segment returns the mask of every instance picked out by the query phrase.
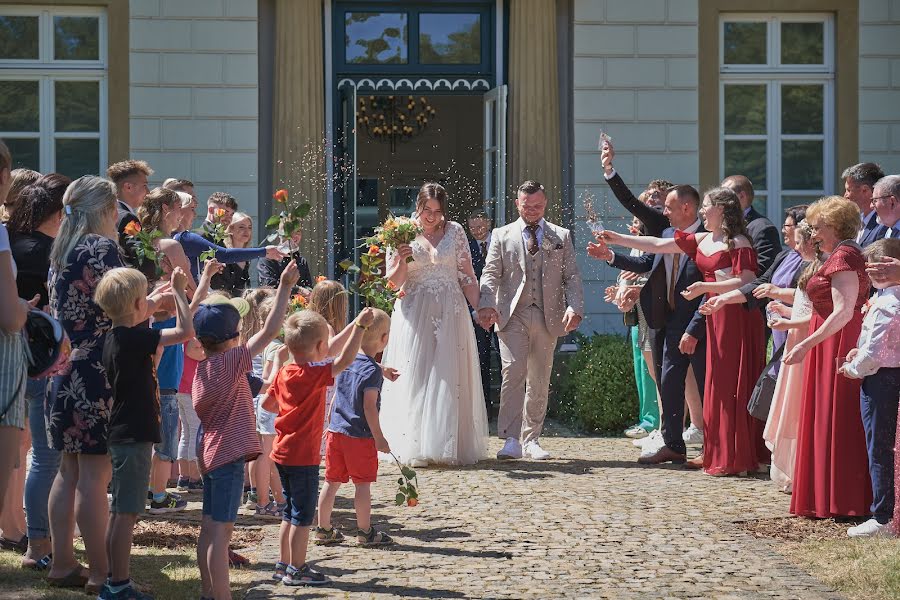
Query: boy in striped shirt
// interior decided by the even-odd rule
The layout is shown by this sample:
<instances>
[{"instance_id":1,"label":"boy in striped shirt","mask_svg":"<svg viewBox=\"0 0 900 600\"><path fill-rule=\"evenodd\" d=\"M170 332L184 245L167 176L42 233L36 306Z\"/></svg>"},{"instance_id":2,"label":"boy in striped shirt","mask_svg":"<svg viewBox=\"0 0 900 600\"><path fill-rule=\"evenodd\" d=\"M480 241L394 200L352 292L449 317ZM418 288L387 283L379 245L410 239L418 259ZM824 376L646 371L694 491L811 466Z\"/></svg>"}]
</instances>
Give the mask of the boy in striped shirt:
<instances>
[{"instance_id":1,"label":"boy in striped shirt","mask_svg":"<svg viewBox=\"0 0 900 600\"><path fill-rule=\"evenodd\" d=\"M292 289L299 277L296 265L292 260L281 274L274 307L261 330L243 344L240 339L240 308L247 308L246 301L235 299L230 301L202 304L194 317L194 330L208 357L198 364L192 388L193 404L201 423L198 460L203 480L203 512L197 555L201 575L203 600L217 600L231 597L229 575L228 548L243 490L244 462L256 458L261 452L256 426L253 400L246 374L252 370L252 357L261 353L280 331Z\"/></svg>"}]
</instances>

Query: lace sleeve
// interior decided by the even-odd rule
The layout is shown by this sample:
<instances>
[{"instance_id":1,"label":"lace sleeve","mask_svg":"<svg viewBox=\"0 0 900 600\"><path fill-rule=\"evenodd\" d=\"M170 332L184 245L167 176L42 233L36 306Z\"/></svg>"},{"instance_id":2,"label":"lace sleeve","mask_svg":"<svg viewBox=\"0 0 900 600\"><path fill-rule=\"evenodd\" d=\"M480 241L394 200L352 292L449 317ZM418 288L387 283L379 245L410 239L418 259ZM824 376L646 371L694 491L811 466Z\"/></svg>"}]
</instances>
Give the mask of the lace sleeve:
<instances>
[{"instance_id":1,"label":"lace sleeve","mask_svg":"<svg viewBox=\"0 0 900 600\"><path fill-rule=\"evenodd\" d=\"M458 279L461 286L473 285L478 283L474 271L470 249L465 233L460 224L452 222L457 261Z\"/></svg>"}]
</instances>

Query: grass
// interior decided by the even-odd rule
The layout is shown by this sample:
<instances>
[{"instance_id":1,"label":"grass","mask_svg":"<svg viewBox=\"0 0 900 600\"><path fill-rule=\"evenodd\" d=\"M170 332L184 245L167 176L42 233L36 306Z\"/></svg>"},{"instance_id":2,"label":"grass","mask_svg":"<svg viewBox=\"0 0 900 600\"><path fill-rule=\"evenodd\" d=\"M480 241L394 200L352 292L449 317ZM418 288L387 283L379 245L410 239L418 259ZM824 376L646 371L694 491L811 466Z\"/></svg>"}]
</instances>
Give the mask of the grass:
<instances>
[{"instance_id":1,"label":"grass","mask_svg":"<svg viewBox=\"0 0 900 600\"><path fill-rule=\"evenodd\" d=\"M755 536L777 541L775 549L790 561L853 600L895 600L900 597L900 538L885 537L873 538L849 538L846 534L846 529L856 523L822 519L779 518L745 522L738 525Z\"/></svg>"},{"instance_id":2,"label":"grass","mask_svg":"<svg viewBox=\"0 0 900 600\"><path fill-rule=\"evenodd\" d=\"M157 599L195 598L200 596L200 575L197 566L195 541L197 524L186 521L143 520L137 525L131 563L133 579ZM18 600L83 600L87 597L82 590L64 590L51 587L46 583L45 572L22 569L20 565L21 555L10 551L0 551L0 598L14 598ZM270 564L251 564L249 568L231 570L231 586L234 597L243 597L253 583L265 579L269 574ZM237 527L233 538L234 546L256 547L263 536L259 528L245 528ZM76 557L85 565L86 559L80 539L76 545ZM241 551L251 559L254 553Z\"/></svg>"}]
</instances>

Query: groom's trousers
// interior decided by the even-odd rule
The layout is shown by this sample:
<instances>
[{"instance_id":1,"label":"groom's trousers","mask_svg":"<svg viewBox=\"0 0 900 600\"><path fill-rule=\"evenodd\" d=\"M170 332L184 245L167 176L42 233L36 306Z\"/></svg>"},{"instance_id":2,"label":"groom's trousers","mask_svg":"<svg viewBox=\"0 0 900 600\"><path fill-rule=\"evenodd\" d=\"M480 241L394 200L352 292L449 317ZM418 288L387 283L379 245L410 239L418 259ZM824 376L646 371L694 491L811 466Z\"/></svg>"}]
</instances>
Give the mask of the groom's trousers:
<instances>
[{"instance_id":1,"label":"groom's trousers","mask_svg":"<svg viewBox=\"0 0 900 600\"><path fill-rule=\"evenodd\" d=\"M502 379L500 405L498 420L498 437L503 438L519 438L523 444L538 438L541 434L547 410L550 380L557 338L547 330L543 310L534 305L518 308L514 311L504 329L498 332L498 336L502 366Z\"/></svg>"}]
</instances>

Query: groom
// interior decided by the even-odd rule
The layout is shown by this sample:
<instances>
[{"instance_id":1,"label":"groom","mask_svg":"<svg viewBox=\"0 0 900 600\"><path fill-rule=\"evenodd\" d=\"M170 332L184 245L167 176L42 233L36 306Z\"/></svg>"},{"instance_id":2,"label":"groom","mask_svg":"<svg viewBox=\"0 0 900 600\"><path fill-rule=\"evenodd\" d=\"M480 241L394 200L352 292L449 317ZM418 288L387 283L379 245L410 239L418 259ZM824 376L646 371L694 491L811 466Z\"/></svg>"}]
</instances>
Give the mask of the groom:
<instances>
[{"instance_id":1,"label":"groom","mask_svg":"<svg viewBox=\"0 0 900 600\"><path fill-rule=\"evenodd\" d=\"M546 413L551 372L557 339L578 328L583 316L583 294L582 283L569 230L544 221L547 200L543 185L534 181L527 181L518 187L516 205L521 218L509 225L494 229L480 283L481 298L478 313L479 322L484 329L496 324L502 364L502 379L497 435L506 441L497 459L521 458L523 454L535 460L545 460L551 455L540 447L539 441Z\"/></svg>"}]
</instances>

